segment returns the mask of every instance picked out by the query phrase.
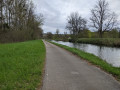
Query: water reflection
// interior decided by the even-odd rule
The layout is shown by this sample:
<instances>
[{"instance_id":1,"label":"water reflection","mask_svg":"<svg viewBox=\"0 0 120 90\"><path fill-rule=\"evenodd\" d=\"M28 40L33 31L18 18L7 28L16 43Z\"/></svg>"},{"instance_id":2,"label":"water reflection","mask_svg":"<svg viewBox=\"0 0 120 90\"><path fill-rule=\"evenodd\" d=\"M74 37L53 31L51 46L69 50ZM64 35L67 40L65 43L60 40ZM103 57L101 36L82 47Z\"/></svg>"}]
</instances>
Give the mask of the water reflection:
<instances>
[{"instance_id":1,"label":"water reflection","mask_svg":"<svg viewBox=\"0 0 120 90\"><path fill-rule=\"evenodd\" d=\"M91 53L101 58L111 64L116 67L120 67L120 48L117 48L113 47L115 48L111 47L99 46L90 44L86 44L76 43L67 42L59 41L52 41L60 44L66 45L70 47L72 47L82 50L86 52Z\"/></svg>"}]
</instances>

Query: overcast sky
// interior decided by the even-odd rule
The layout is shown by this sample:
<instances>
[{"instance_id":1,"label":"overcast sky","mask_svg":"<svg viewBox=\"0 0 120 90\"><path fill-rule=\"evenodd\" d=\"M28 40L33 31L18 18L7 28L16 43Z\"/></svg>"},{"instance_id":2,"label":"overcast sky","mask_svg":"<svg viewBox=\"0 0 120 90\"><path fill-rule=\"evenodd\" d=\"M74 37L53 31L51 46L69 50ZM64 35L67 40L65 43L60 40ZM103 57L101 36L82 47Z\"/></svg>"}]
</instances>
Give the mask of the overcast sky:
<instances>
[{"instance_id":1,"label":"overcast sky","mask_svg":"<svg viewBox=\"0 0 120 90\"><path fill-rule=\"evenodd\" d=\"M61 31L59 32L62 33L68 30L65 29L65 28L67 21L66 21L68 14L69 16L71 12L77 12L75 11L79 12L79 13L83 18L87 18L89 21L90 13L90 9L92 9L96 3L97 0L33 0L33 2L36 8L35 12L38 14L41 13L44 15L45 19L44 26L42 27L45 33L48 32L56 33L55 32L57 28ZM116 12L116 14L120 15L120 4L120 0L107 0L109 3L110 9L115 12ZM120 20L120 16L118 18L119 22Z\"/></svg>"}]
</instances>

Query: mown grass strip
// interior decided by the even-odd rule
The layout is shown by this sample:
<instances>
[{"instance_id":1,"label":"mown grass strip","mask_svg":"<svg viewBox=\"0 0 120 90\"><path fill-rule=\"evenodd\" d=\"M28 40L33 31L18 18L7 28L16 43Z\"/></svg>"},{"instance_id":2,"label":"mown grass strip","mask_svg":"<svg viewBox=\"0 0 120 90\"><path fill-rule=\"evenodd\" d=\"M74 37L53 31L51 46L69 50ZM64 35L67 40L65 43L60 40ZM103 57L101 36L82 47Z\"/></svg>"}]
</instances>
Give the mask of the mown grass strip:
<instances>
[{"instance_id":1,"label":"mown grass strip","mask_svg":"<svg viewBox=\"0 0 120 90\"><path fill-rule=\"evenodd\" d=\"M79 39L75 42L82 43L94 44L98 45L111 46L113 46L120 47L120 38L81 38Z\"/></svg>"},{"instance_id":2,"label":"mown grass strip","mask_svg":"<svg viewBox=\"0 0 120 90\"><path fill-rule=\"evenodd\" d=\"M19 43L7 44L0 44L0 90L34 90L39 86L42 79L42 73L44 65L45 60L45 56L46 52L44 44L42 41L43 40L35 40L33 41L23 42Z\"/></svg>"},{"instance_id":3,"label":"mown grass strip","mask_svg":"<svg viewBox=\"0 0 120 90\"><path fill-rule=\"evenodd\" d=\"M98 57L94 55L83 51L78 49L69 47L67 46L52 42L49 43L51 43L61 47L73 53L74 54L75 54L86 60L100 68L107 72L111 74L119 80L120 80L120 68L116 67L114 67L103 60Z\"/></svg>"}]
</instances>

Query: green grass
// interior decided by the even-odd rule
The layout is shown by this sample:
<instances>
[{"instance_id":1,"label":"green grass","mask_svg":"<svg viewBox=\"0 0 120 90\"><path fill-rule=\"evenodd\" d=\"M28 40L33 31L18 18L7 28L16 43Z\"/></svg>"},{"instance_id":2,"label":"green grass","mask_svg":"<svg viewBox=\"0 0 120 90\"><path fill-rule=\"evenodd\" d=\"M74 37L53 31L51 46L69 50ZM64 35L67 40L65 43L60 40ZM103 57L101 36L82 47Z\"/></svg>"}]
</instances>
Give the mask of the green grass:
<instances>
[{"instance_id":1,"label":"green grass","mask_svg":"<svg viewBox=\"0 0 120 90\"><path fill-rule=\"evenodd\" d=\"M50 42L65 49L73 53L74 54L78 55L79 56L83 59L88 61L93 64L107 72L111 74L119 80L120 80L120 68L116 67L114 67L103 60L96 56L92 54L85 52L81 50L75 49L77 48L72 48L67 46L52 42Z\"/></svg>"},{"instance_id":2,"label":"green grass","mask_svg":"<svg viewBox=\"0 0 120 90\"><path fill-rule=\"evenodd\" d=\"M120 47L120 38L81 38L76 41L79 43L87 43L100 45L109 46L113 46Z\"/></svg>"},{"instance_id":3,"label":"green grass","mask_svg":"<svg viewBox=\"0 0 120 90\"><path fill-rule=\"evenodd\" d=\"M34 90L41 84L42 76L42 72L44 67L45 57L46 52L44 44L42 41L43 40L35 40L33 41L24 42L9 44L0 44L0 90Z\"/></svg>"}]
</instances>

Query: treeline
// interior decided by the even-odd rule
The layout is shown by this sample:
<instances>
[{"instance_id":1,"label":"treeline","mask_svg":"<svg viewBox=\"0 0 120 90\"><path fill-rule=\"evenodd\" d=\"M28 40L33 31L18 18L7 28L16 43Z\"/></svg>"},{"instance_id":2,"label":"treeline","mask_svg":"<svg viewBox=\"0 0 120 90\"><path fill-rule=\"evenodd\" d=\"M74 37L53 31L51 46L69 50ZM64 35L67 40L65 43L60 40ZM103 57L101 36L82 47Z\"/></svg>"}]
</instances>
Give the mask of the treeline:
<instances>
[{"instance_id":1,"label":"treeline","mask_svg":"<svg viewBox=\"0 0 120 90\"><path fill-rule=\"evenodd\" d=\"M58 29L57 28L55 34L54 34L50 32L46 32L48 33L44 34L44 39L52 40L63 41L68 41L70 37L70 34L67 34L67 32L64 32L64 34L60 34L60 30Z\"/></svg>"},{"instance_id":2,"label":"treeline","mask_svg":"<svg viewBox=\"0 0 120 90\"><path fill-rule=\"evenodd\" d=\"M75 42L79 43L83 43L92 44L103 46L109 46L116 47L120 47L120 39L118 38L88 38L90 39L86 38L80 38Z\"/></svg>"},{"instance_id":3,"label":"treeline","mask_svg":"<svg viewBox=\"0 0 120 90\"><path fill-rule=\"evenodd\" d=\"M74 12L69 15L67 19L67 23L66 28L70 32L72 40L74 41L79 38L116 38L120 37L120 28L118 28L119 24L118 26L117 16L116 13L111 11L109 8L109 3L105 0L98 0L96 3L96 4L92 10L91 11L91 15L89 20L86 19L81 16L78 12ZM90 27L91 31L89 29Z\"/></svg>"},{"instance_id":4,"label":"treeline","mask_svg":"<svg viewBox=\"0 0 120 90\"><path fill-rule=\"evenodd\" d=\"M80 31L82 32L78 34L78 38L100 38L99 35L100 34L96 31L97 32L91 32L90 30L86 29L82 31ZM102 35L102 38L120 38L120 33L118 29L113 29L109 31L105 31Z\"/></svg>"},{"instance_id":5,"label":"treeline","mask_svg":"<svg viewBox=\"0 0 120 90\"><path fill-rule=\"evenodd\" d=\"M64 32L64 34L60 34L59 30L57 29L55 34L54 34L50 32L46 32L48 33L44 34L44 38L47 39L61 41L69 41L73 40L72 35L67 33L68 32ZM91 32L90 30L86 29L82 31L78 34L78 35L76 40L74 41L77 41L78 38L78 40L82 38L87 38L85 39L90 38L94 38L92 39L97 38L96 41L99 37L99 33L97 31L95 32ZM104 32L104 33L102 38L120 38L120 32L116 29L115 29L108 31Z\"/></svg>"},{"instance_id":6,"label":"treeline","mask_svg":"<svg viewBox=\"0 0 120 90\"><path fill-rule=\"evenodd\" d=\"M22 41L36 39L42 37L42 32L43 32L41 28L41 25L43 25L43 17L41 13L39 16L35 14L34 9L35 9L33 4L31 0L0 0L0 42L11 42Z\"/></svg>"}]
</instances>

